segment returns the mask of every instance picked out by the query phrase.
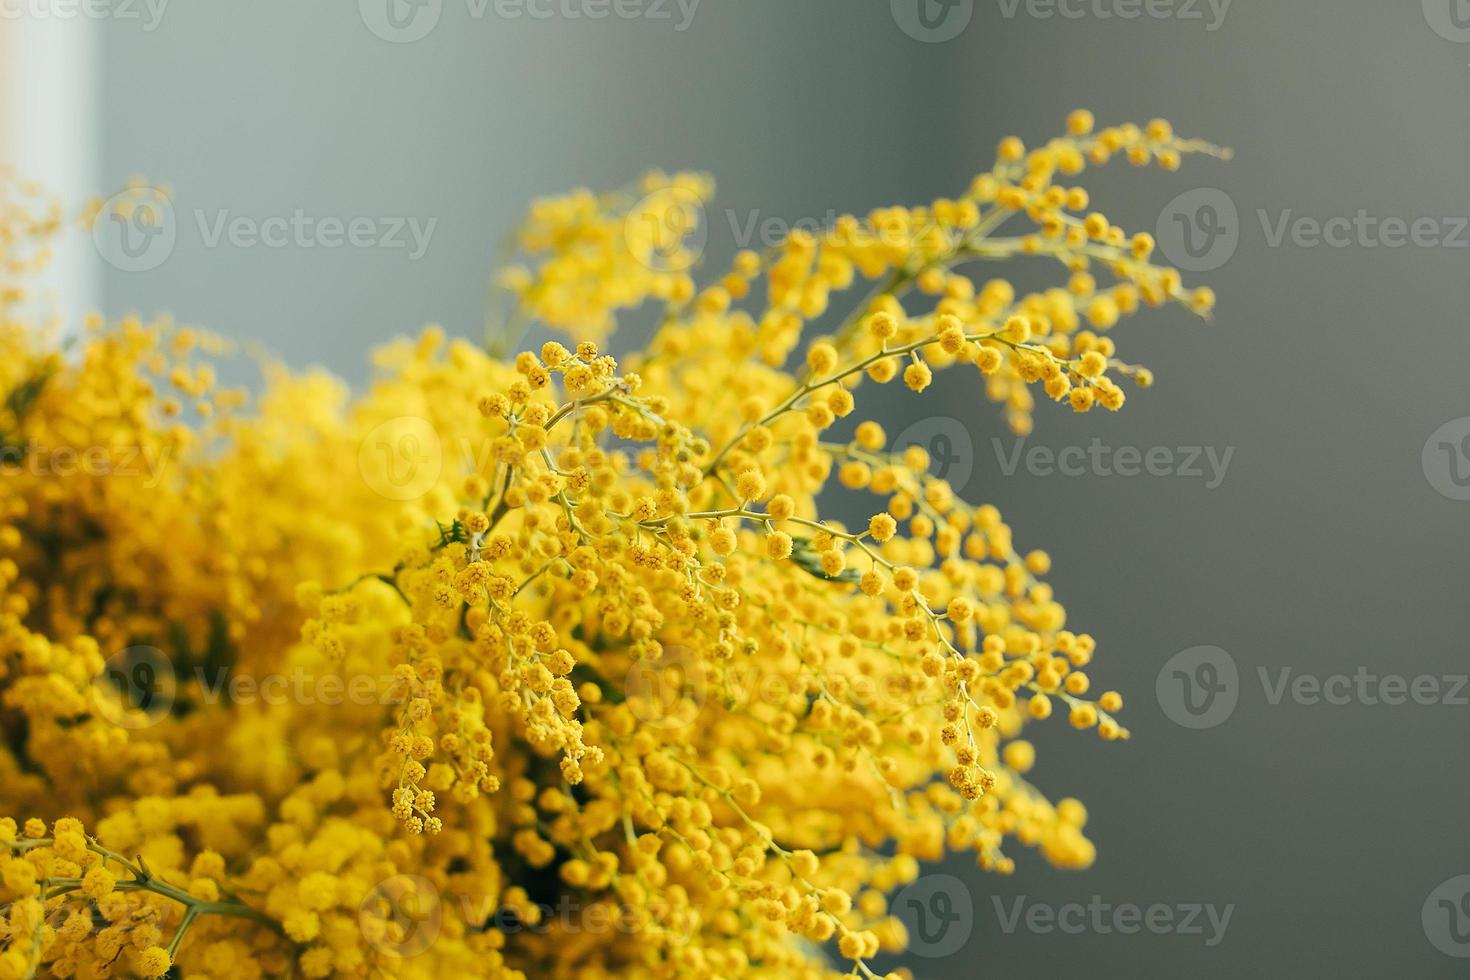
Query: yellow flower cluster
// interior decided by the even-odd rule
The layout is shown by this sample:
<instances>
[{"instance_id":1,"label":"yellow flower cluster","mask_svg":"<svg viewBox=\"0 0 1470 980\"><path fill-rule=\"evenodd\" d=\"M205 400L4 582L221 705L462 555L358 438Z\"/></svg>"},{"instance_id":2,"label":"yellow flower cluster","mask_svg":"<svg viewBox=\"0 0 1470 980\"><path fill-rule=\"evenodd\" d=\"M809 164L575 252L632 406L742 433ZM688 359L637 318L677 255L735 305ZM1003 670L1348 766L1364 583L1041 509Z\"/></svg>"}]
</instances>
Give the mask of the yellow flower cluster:
<instances>
[{"instance_id":1,"label":"yellow flower cluster","mask_svg":"<svg viewBox=\"0 0 1470 980\"><path fill-rule=\"evenodd\" d=\"M713 196L713 183L707 175L649 173L636 190L601 196L585 189L569 195L536 201L511 245L535 265L511 264L498 275L498 282L514 296L517 323L531 318L586 339L600 341L615 329L614 313L652 299L675 303L687 302L696 288L689 271L698 259L698 234L705 204Z\"/></svg>"},{"instance_id":2,"label":"yellow flower cluster","mask_svg":"<svg viewBox=\"0 0 1470 980\"><path fill-rule=\"evenodd\" d=\"M1222 153L1158 123L1102 129L1078 111L1063 136L1030 151L1012 137L962 197L853 217L748 253L702 289L694 281L707 177L653 175L633 191L539 201L516 239L527 261L501 276L515 317L574 335L508 359L432 329L376 352L377 381L356 397L333 378L262 361L259 394L220 386L213 367L231 345L168 320L95 322L70 346L37 328L26 280L65 219L28 187L0 178L0 773L0 977L347 977L866 977L908 941L888 898L947 853L970 852L981 869L1011 872L1010 847L1033 847L1058 868L1084 868L1095 858L1079 801L1050 801L1026 780L1037 755L1023 730L1061 710L1072 727L1124 740L1119 693L1093 690L1094 637L1073 629L1047 581L1049 554L1021 549L997 509L960 500L918 447L894 448L880 421L858 417L862 386L897 381L920 393L942 367L969 365L1016 432L1029 431L1036 389L1079 410L1122 407L1125 381L1148 386L1149 372L1119 359L1111 329L1140 308L1174 302L1208 315L1214 298L1153 259L1153 241L1114 226L1069 179L1116 156L1173 169L1186 152ZM1064 265L1065 285L1020 295L1007 280L970 278L978 261L1041 255ZM600 349L618 311L660 302L664 317L646 349L615 359ZM869 290L828 334L810 335L837 295L864 283ZM841 494L864 503L854 527L822 515Z\"/></svg>"}]
</instances>

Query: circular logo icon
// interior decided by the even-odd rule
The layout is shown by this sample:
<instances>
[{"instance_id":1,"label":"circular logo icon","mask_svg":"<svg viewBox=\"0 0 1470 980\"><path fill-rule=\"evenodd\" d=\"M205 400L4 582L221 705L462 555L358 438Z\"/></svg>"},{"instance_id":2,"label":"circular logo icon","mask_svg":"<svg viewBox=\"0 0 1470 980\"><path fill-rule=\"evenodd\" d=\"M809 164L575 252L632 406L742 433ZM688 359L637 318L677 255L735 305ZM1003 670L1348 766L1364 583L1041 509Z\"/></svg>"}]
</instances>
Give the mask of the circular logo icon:
<instances>
[{"instance_id":1,"label":"circular logo icon","mask_svg":"<svg viewBox=\"0 0 1470 980\"><path fill-rule=\"evenodd\" d=\"M968 487L973 475L975 452L973 439L967 427L958 419L946 416L931 416L913 423L903 430L891 443L894 451L901 452L915 446L924 450L929 456L929 472L933 477L946 481L957 495Z\"/></svg>"},{"instance_id":2,"label":"circular logo icon","mask_svg":"<svg viewBox=\"0 0 1470 980\"><path fill-rule=\"evenodd\" d=\"M635 662L626 675L624 688L627 706L643 724L660 729L672 729L686 727L695 721L703 707L708 692L708 674L703 662L692 650L681 646L665 646L657 658L645 657Z\"/></svg>"},{"instance_id":3,"label":"circular logo icon","mask_svg":"<svg viewBox=\"0 0 1470 980\"><path fill-rule=\"evenodd\" d=\"M431 881L421 876L400 874L379 882L360 904L358 914L359 927L367 943L382 954L397 958L410 958L427 950L437 938L442 925L443 905L438 890Z\"/></svg>"},{"instance_id":4,"label":"circular logo icon","mask_svg":"<svg viewBox=\"0 0 1470 980\"><path fill-rule=\"evenodd\" d=\"M75 910L73 906L63 903L47 910L39 898L28 898L12 902L0 903L0 917L9 923L11 930L22 932L35 932L43 925L59 931Z\"/></svg>"},{"instance_id":5,"label":"circular logo icon","mask_svg":"<svg viewBox=\"0 0 1470 980\"><path fill-rule=\"evenodd\" d=\"M1426 441L1422 451L1421 460L1423 471L1431 487L1446 498L1457 500L1470 500L1470 417L1462 417L1446 423L1435 430Z\"/></svg>"},{"instance_id":6,"label":"circular logo icon","mask_svg":"<svg viewBox=\"0 0 1470 980\"><path fill-rule=\"evenodd\" d=\"M177 222L170 197L160 189L146 186L132 188L115 194L104 202L93 222L91 232L95 247L105 262L123 272L141 272L158 268L171 254L177 241Z\"/></svg>"},{"instance_id":7,"label":"circular logo icon","mask_svg":"<svg viewBox=\"0 0 1470 980\"><path fill-rule=\"evenodd\" d=\"M1421 0L1425 18L1429 25L1439 36L1456 43L1470 43L1470 0Z\"/></svg>"},{"instance_id":8,"label":"circular logo icon","mask_svg":"<svg viewBox=\"0 0 1470 980\"><path fill-rule=\"evenodd\" d=\"M954 39L966 29L972 19L974 11L974 0L889 0L894 21L904 33L915 40L927 43L941 43Z\"/></svg>"},{"instance_id":9,"label":"circular logo icon","mask_svg":"<svg viewBox=\"0 0 1470 980\"><path fill-rule=\"evenodd\" d=\"M1459 958L1470 958L1470 873L1450 878L1439 885L1427 896L1421 910L1421 921L1425 935L1436 949L1448 956Z\"/></svg>"},{"instance_id":10,"label":"circular logo icon","mask_svg":"<svg viewBox=\"0 0 1470 980\"><path fill-rule=\"evenodd\" d=\"M1229 261L1239 245L1241 229L1237 208L1232 198L1222 190L1214 188L1199 188L1181 194L1168 203L1159 215L1155 231L1156 240L1163 254L1172 265L1184 271L1205 272L1219 269Z\"/></svg>"},{"instance_id":11,"label":"circular logo icon","mask_svg":"<svg viewBox=\"0 0 1470 980\"><path fill-rule=\"evenodd\" d=\"M443 464L442 445L437 433L427 420L416 416L401 416L386 421L373 428L362 441L359 448L359 471L370 489L387 499L401 501L417 499L432 489L439 479Z\"/></svg>"},{"instance_id":12,"label":"circular logo icon","mask_svg":"<svg viewBox=\"0 0 1470 980\"><path fill-rule=\"evenodd\" d=\"M93 708L99 716L123 728L134 729L146 728L169 716L177 691L176 675L170 659L154 646L134 645L114 654L93 680L90 691Z\"/></svg>"},{"instance_id":13,"label":"circular logo icon","mask_svg":"<svg viewBox=\"0 0 1470 980\"><path fill-rule=\"evenodd\" d=\"M925 874L897 893L890 905L891 912L903 923L908 935L908 951L917 956L928 958L949 957L964 948L973 930L974 920L973 898L962 880L949 874Z\"/></svg>"},{"instance_id":14,"label":"circular logo icon","mask_svg":"<svg viewBox=\"0 0 1470 980\"><path fill-rule=\"evenodd\" d=\"M442 13L442 0L358 0L360 16L370 31L381 39L394 43L410 43L421 39L429 34L436 26Z\"/></svg>"},{"instance_id":15,"label":"circular logo icon","mask_svg":"<svg viewBox=\"0 0 1470 980\"><path fill-rule=\"evenodd\" d=\"M1156 679L1156 693L1158 702L1165 715L1182 727L1193 729L1208 729L1220 725L1231 716L1239 699L1240 687L1237 665L1229 653L1221 648L1212 646L1196 646L1177 653L1164 664Z\"/></svg>"},{"instance_id":16,"label":"circular logo icon","mask_svg":"<svg viewBox=\"0 0 1470 980\"><path fill-rule=\"evenodd\" d=\"M683 187L669 186L655 191L642 198L630 210L625 220L625 239L630 250L639 261L653 271L671 273L686 271L699 261L707 244L709 231L703 203L698 195Z\"/></svg>"}]
</instances>

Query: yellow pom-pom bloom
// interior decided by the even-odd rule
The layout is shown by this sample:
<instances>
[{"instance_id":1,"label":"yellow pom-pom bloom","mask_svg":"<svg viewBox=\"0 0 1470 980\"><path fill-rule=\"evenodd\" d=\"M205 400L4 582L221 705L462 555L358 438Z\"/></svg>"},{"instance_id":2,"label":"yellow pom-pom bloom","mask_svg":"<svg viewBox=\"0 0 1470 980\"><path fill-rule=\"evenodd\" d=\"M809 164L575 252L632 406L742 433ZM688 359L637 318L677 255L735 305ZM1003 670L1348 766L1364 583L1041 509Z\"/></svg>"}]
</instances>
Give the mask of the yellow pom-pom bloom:
<instances>
[{"instance_id":1,"label":"yellow pom-pom bloom","mask_svg":"<svg viewBox=\"0 0 1470 980\"><path fill-rule=\"evenodd\" d=\"M932 370L925 363L916 361L909 364L904 370L903 379L906 386L915 392L921 392L929 386L933 378Z\"/></svg>"},{"instance_id":2,"label":"yellow pom-pom bloom","mask_svg":"<svg viewBox=\"0 0 1470 980\"><path fill-rule=\"evenodd\" d=\"M897 529L897 524L893 517L885 513L880 513L871 518L868 527L869 534L878 542L885 542L892 538Z\"/></svg>"},{"instance_id":3,"label":"yellow pom-pom bloom","mask_svg":"<svg viewBox=\"0 0 1470 980\"><path fill-rule=\"evenodd\" d=\"M764 474L758 469L751 468L743 471L737 475L735 480L736 492L745 500L761 499L766 495L767 484Z\"/></svg>"}]
</instances>

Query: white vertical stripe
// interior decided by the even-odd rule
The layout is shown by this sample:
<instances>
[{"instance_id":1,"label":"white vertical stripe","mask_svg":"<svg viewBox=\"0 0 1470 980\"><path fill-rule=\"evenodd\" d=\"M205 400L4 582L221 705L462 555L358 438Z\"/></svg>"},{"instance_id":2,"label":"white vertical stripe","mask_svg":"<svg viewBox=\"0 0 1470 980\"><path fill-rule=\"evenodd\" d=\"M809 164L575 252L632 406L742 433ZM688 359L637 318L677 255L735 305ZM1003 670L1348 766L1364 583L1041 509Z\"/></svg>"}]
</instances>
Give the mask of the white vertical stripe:
<instances>
[{"instance_id":1,"label":"white vertical stripe","mask_svg":"<svg viewBox=\"0 0 1470 980\"><path fill-rule=\"evenodd\" d=\"M49 193L64 202L68 214L75 214L87 200L99 192L97 155L100 126L98 114L98 24L84 16L38 18L25 15L1 19L0 98L6 103L0 110L0 155L21 176L39 181ZM54 257L40 287L41 308L59 314L68 330L75 330L83 313L97 308L100 293L98 256L89 236L70 226L55 244Z\"/></svg>"}]
</instances>

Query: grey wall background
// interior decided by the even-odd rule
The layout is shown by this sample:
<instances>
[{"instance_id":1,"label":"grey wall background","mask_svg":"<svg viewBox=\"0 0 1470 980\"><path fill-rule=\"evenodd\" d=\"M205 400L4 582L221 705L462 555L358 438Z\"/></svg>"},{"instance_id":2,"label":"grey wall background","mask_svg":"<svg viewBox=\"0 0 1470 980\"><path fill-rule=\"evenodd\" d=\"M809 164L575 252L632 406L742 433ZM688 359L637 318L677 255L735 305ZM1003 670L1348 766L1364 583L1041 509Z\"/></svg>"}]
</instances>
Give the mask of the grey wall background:
<instances>
[{"instance_id":1,"label":"grey wall background","mask_svg":"<svg viewBox=\"0 0 1470 980\"><path fill-rule=\"evenodd\" d=\"M153 32L123 21L105 25L104 177L119 184L134 173L173 183L180 232L173 252L160 267L140 274L108 270L108 304L147 311L166 305L178 316L265 341L296 363L323 362L351 377L362 376L363 348L432 321L457 334L479 337L494 247L534 196L627 184L651 167L709 170L720 179L720 205L785 218L872 206L912 191L918 174L938 171L949 107L932 96L946 85L946 62L927 46L895 43L889 16L837 19L831 6L698 1L685 29L675 0L657 5L670 19L497 18L495 7L443 0L436 28L413 43L389 43L369 30L355 3L170 4ZM201 208L211 226L220 210L255 219L299 210L314 216L410 216L438 222L425 256L411 262L403 249L208 248L192 212ZM710 261L733 252L728 221L718 214Z\"/></svg>"},{"instance_id":2,"label":"grey wall background","mask_svg":"<svg viewBox=\"0 0 1470 980\"><path fill-rule=\"evenodd\" d=\"M1226 8L1155 0L1170 15L1120 19L1130 0L1063 0L1070 18L1041 3L961 0L948 14L969 22L945 43L918 42L897 26L914 0L703 0L684 32L673 21L470 18L461 0L445 0L438 28L417 43L389 44L366 29L354 3L171 4L153 32L122 21L104 25L102 174L111 182L136 172L173 181L183 221L174 254L152 272L107 274L106 308L163 310L362 379L364 346L432 320L477 337L494 243L531 195L624 182L648 166L708 168L721 179L709 258L717 263L734 247L722 208L792 219L954 192L988 161L998 136L1049 137L1074 105L1091 106L1103 120L1168 116L1181 130L1235 146L1234 163L1192 159L1178 175L1116 166L1086 179L1099 206L1130 228L1152 229L1171 198L1199 187L1219 188L1237 207L1234 256L1205 276L1223 298L1213 326L1172 313L1129 321L1117 334L1125 356L1154 367L1160 382L1116 416L1041 410L1031 445L1234 449L1224 481L1214 490L1189 477L1005 474L997 459L1014 445L969 376L945 377L926 399L891 398L878 409L894 431L937 414L963 420L974 474L964 496L999 504L1024 544L1053 551L1056 586L1077 624L1101 637L1096 682L1125 692L1133 742L1109 746L1057 723L1037 729L1039 786L1086 801L1101 857L1090 872L1060 875L1024 853L1014 878L982 877L962 861L941 870L963 877L975 910L960 954L910 960L919 977L1464 977L1451 922L1436 886L1470 870L1465 705L1272 703L1258 673L1464 675L1466 663L1466 514L1443 450L1425 444L1439 426L1470 414L1465 286L1470 249L1459 247L1271 244L1260 216L1433 218L1444 236L1470 211L1466 169L1470 98L1470 37L1450 17L1462 0L1386 4L1375 0L1236 0ZM411 263L401 251L205 248L187 210L244 214L397 215L439 218L427 254ZM993 900L1056 908L1093 899L1112 905L1233 905L1223 942L1208 948L1203 935L1003 930ZM1155 683L1172 656L1202 644L1225 649L1239 669L1234 712L1214 727L1192 730L1169 720Z\"/></svg>"}]
</instances>

